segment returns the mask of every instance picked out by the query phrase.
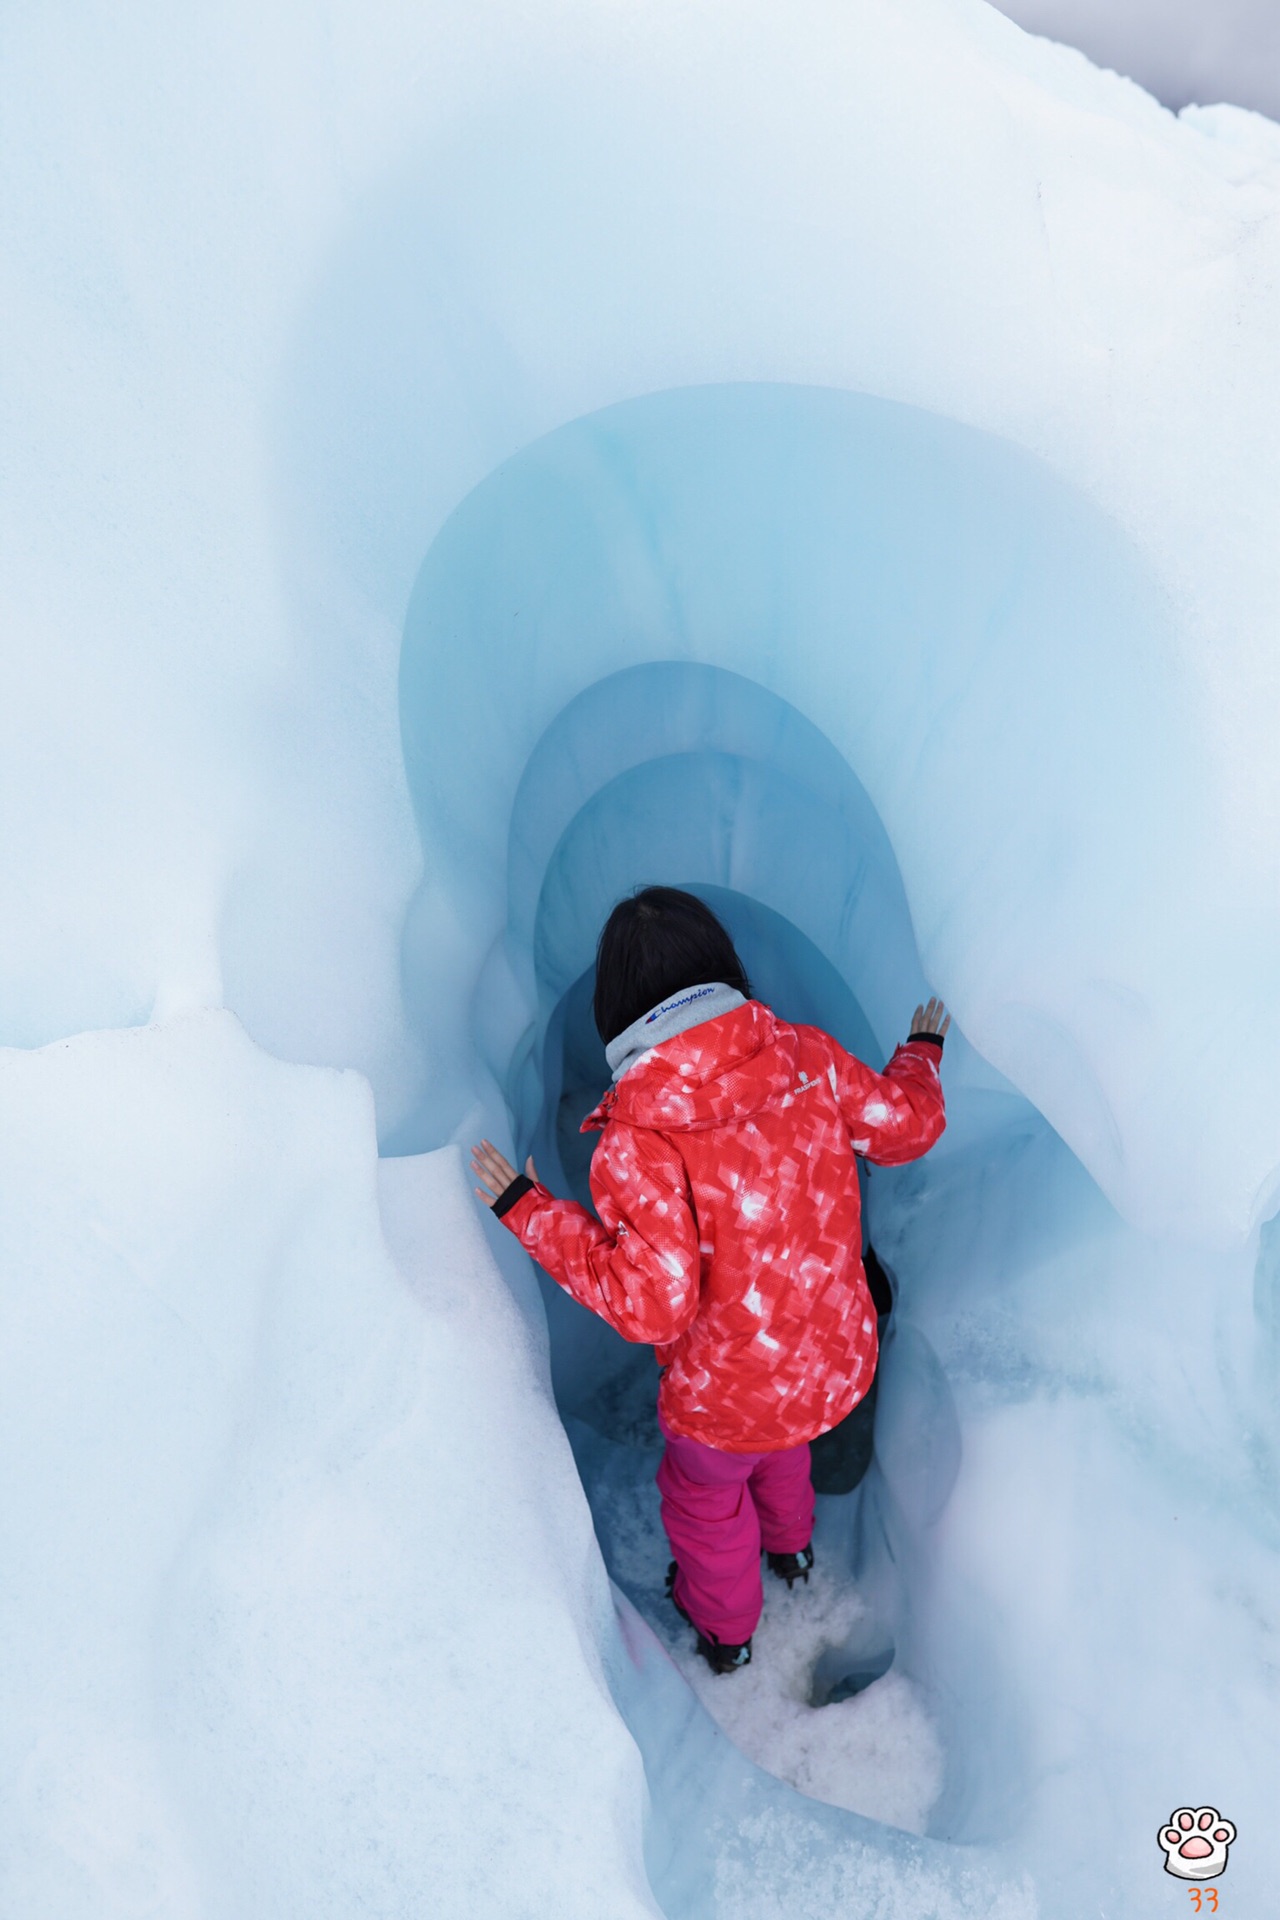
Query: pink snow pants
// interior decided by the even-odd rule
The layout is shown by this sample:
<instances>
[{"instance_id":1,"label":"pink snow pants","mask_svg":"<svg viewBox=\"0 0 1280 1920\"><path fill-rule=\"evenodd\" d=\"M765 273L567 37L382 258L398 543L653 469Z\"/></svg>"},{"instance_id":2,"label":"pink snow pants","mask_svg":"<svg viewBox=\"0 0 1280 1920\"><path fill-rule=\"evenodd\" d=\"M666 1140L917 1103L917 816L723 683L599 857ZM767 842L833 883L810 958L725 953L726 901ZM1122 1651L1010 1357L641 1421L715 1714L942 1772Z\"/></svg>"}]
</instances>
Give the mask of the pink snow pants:
<instances>
[{"instance_id":1,"label":"pink snow pants","mask_svg":"<svg viewBox=\"0 0 1280 1920\"><path fill-rule=\"evenodd\" d=\"M703 1633L724 1644L741 1645L752 1636L762 1611L761 1550L797 1553L811 1541L815 1509L808 1444L771 1453L728 1453L672 1433L659 1416L667 1447L657 1474L663 1524L678 1568L674 1596Z\"/></svg>"}]
</instances>

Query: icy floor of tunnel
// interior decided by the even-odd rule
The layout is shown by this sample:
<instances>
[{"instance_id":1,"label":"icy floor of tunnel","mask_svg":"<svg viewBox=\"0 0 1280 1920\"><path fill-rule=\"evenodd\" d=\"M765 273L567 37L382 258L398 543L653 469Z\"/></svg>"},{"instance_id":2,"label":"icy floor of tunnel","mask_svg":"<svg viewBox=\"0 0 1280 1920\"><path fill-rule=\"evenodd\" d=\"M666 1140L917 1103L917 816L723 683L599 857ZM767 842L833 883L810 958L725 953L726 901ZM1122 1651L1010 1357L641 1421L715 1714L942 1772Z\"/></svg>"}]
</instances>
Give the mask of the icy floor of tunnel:
<instances>
[{"instance_id":1,"label":"icy floor of tunnel","mask_svg":"<svg viewBox=\"0 0 1280 1920\"><path fill-rule=\"evenodd\" d=\"M871 1609L842 1566L842 1498L819 1498L813 1576L792 1590L765 1574L763 1614L754 1639L752 1665L734 1675L715 1676L695 1652L694 1636L664 1594L668 1556L654 1476L661 1454L651 1367L639 1366L601 1391L584 1411L589 1417L565 1421L611 1576L645 1618L704 1707L743 1756L808 1797L920 1835L942 1786L943 1758L939 1737L920 1691L905 1675L894 1670L841 1698L858 1662L842 1653L870 1623Z\"/></svg>"}]
</instances>

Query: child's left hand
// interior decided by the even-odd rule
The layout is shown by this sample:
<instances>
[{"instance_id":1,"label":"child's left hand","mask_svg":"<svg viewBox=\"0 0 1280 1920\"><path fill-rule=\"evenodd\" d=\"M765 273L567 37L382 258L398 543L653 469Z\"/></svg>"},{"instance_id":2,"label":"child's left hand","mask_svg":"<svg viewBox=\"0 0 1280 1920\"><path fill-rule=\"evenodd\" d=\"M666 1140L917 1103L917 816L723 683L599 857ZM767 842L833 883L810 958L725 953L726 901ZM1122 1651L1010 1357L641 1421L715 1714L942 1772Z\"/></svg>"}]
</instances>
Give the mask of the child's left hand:
<instances>
[{"instance_id":1,"label":"child's left hand","mask_svg":"<svg viewBox=\"0 0 1280 1920\"><path fill-rule=\"evenodd\" d=\"M472 1148L472 1171L484 1184L475 1189L477 1195L490 1208L516 1177L516 1168L487 1139ZM525 1167L525 1174L534 1181L538 1179L532 1155L528 1157Z\"/></svg>"}]
</instances>

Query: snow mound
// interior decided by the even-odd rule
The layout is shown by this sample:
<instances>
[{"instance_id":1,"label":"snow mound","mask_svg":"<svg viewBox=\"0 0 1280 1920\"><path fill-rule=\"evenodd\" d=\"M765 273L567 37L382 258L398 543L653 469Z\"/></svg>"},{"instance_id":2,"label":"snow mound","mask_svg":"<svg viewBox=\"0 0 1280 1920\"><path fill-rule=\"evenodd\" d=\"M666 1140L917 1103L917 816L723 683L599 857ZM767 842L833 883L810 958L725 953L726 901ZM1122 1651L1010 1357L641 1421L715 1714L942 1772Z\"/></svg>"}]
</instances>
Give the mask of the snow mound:
<instances>
[{"instance_id":1,"label":"snow mound","mask_svg":"<svg viewBox=\"0 0 1280 1920\"><path fill-rule=\"evenodd\" d=\"M811 1589L778 1590L770 1580L750 1666L737 1674L716 1676L690 1647L688 1634L671 1636L675 1661L708 1711L739 1749L765 1769L810 1797L914 1833L923 1833L942 1784L943 1763L937 1732L916 1686L903 1674L889 1672L852 1696L819 1704L813 1699L821 1666L845 1647L867 1612L854 1589L819 1563L811 1577Z\"/></svg>"},{"instance_id":2,"label":"snow mound","mask_svg":"<svg viewBox=\"0 0 1280 1920\"><path fill-rule=\"evenodd\" d=\"M656 1916L641 1858L639 1757L610 1699L597 1647L617 1634L583 1499L546 1387L544 1357L489 1256L457 1152L378 1166L368 1086L359 1076L284 1065L253 1047L230 1015L212 1014L0 1056L0 1263L14 1277L0 1304L0 1629L3 1675L0 1907L15 1920L189 1920L204 1914L403 1917L431 1890L436 1912Z\"/></svg>"}]
</instances>

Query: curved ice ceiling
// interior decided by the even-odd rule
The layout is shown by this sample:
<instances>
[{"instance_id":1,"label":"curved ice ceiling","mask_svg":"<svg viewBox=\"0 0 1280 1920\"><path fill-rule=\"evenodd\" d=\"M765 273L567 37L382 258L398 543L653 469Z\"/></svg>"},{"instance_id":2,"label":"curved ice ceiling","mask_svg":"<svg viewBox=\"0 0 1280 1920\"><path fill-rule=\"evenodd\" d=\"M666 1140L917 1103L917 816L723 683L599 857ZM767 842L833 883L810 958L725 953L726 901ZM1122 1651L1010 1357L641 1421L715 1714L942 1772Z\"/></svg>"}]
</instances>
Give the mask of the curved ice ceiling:
<instances>
[{"instance_id":1,"label":"curved ice ceiling","mask_svg":"<svg viewBox=\"0 0 1280 1920\"><path fill-rule=\"evenodd\" d=\"M467 1106L466 999L441 1007L438 958L440 896L483 947L502 931L476 1006L488 1062L508 1090L525 1029L590 963L601 917L624 889L664 873L742 891L793 921L857 990L884 1052L929 976L946 979L960 1009L996 1036L1018 1035L1024 1082L1106 1185L1122 1186L1128 1174L1107 1063L1091 1060L1087 1039L1050 1013L1063 945L1105 948L1184 800L1190 754L1185 716L1155 667L1167 645L1167 611L1140 561L1106 519L1016 447L920 410L839 391L746 385L685 390L625 403L564 427L503 464L453 515L427 556L410 605L400 675L406 767L427 854L428 883L410 922L405 981L432 983L419 1017L428 1058L421 1143L449 1137ZM914 881L915 933L896 862ZM1113 1018L1123 1021L1130 992L1115 984Z\"/></svg>"}]
</instances>

